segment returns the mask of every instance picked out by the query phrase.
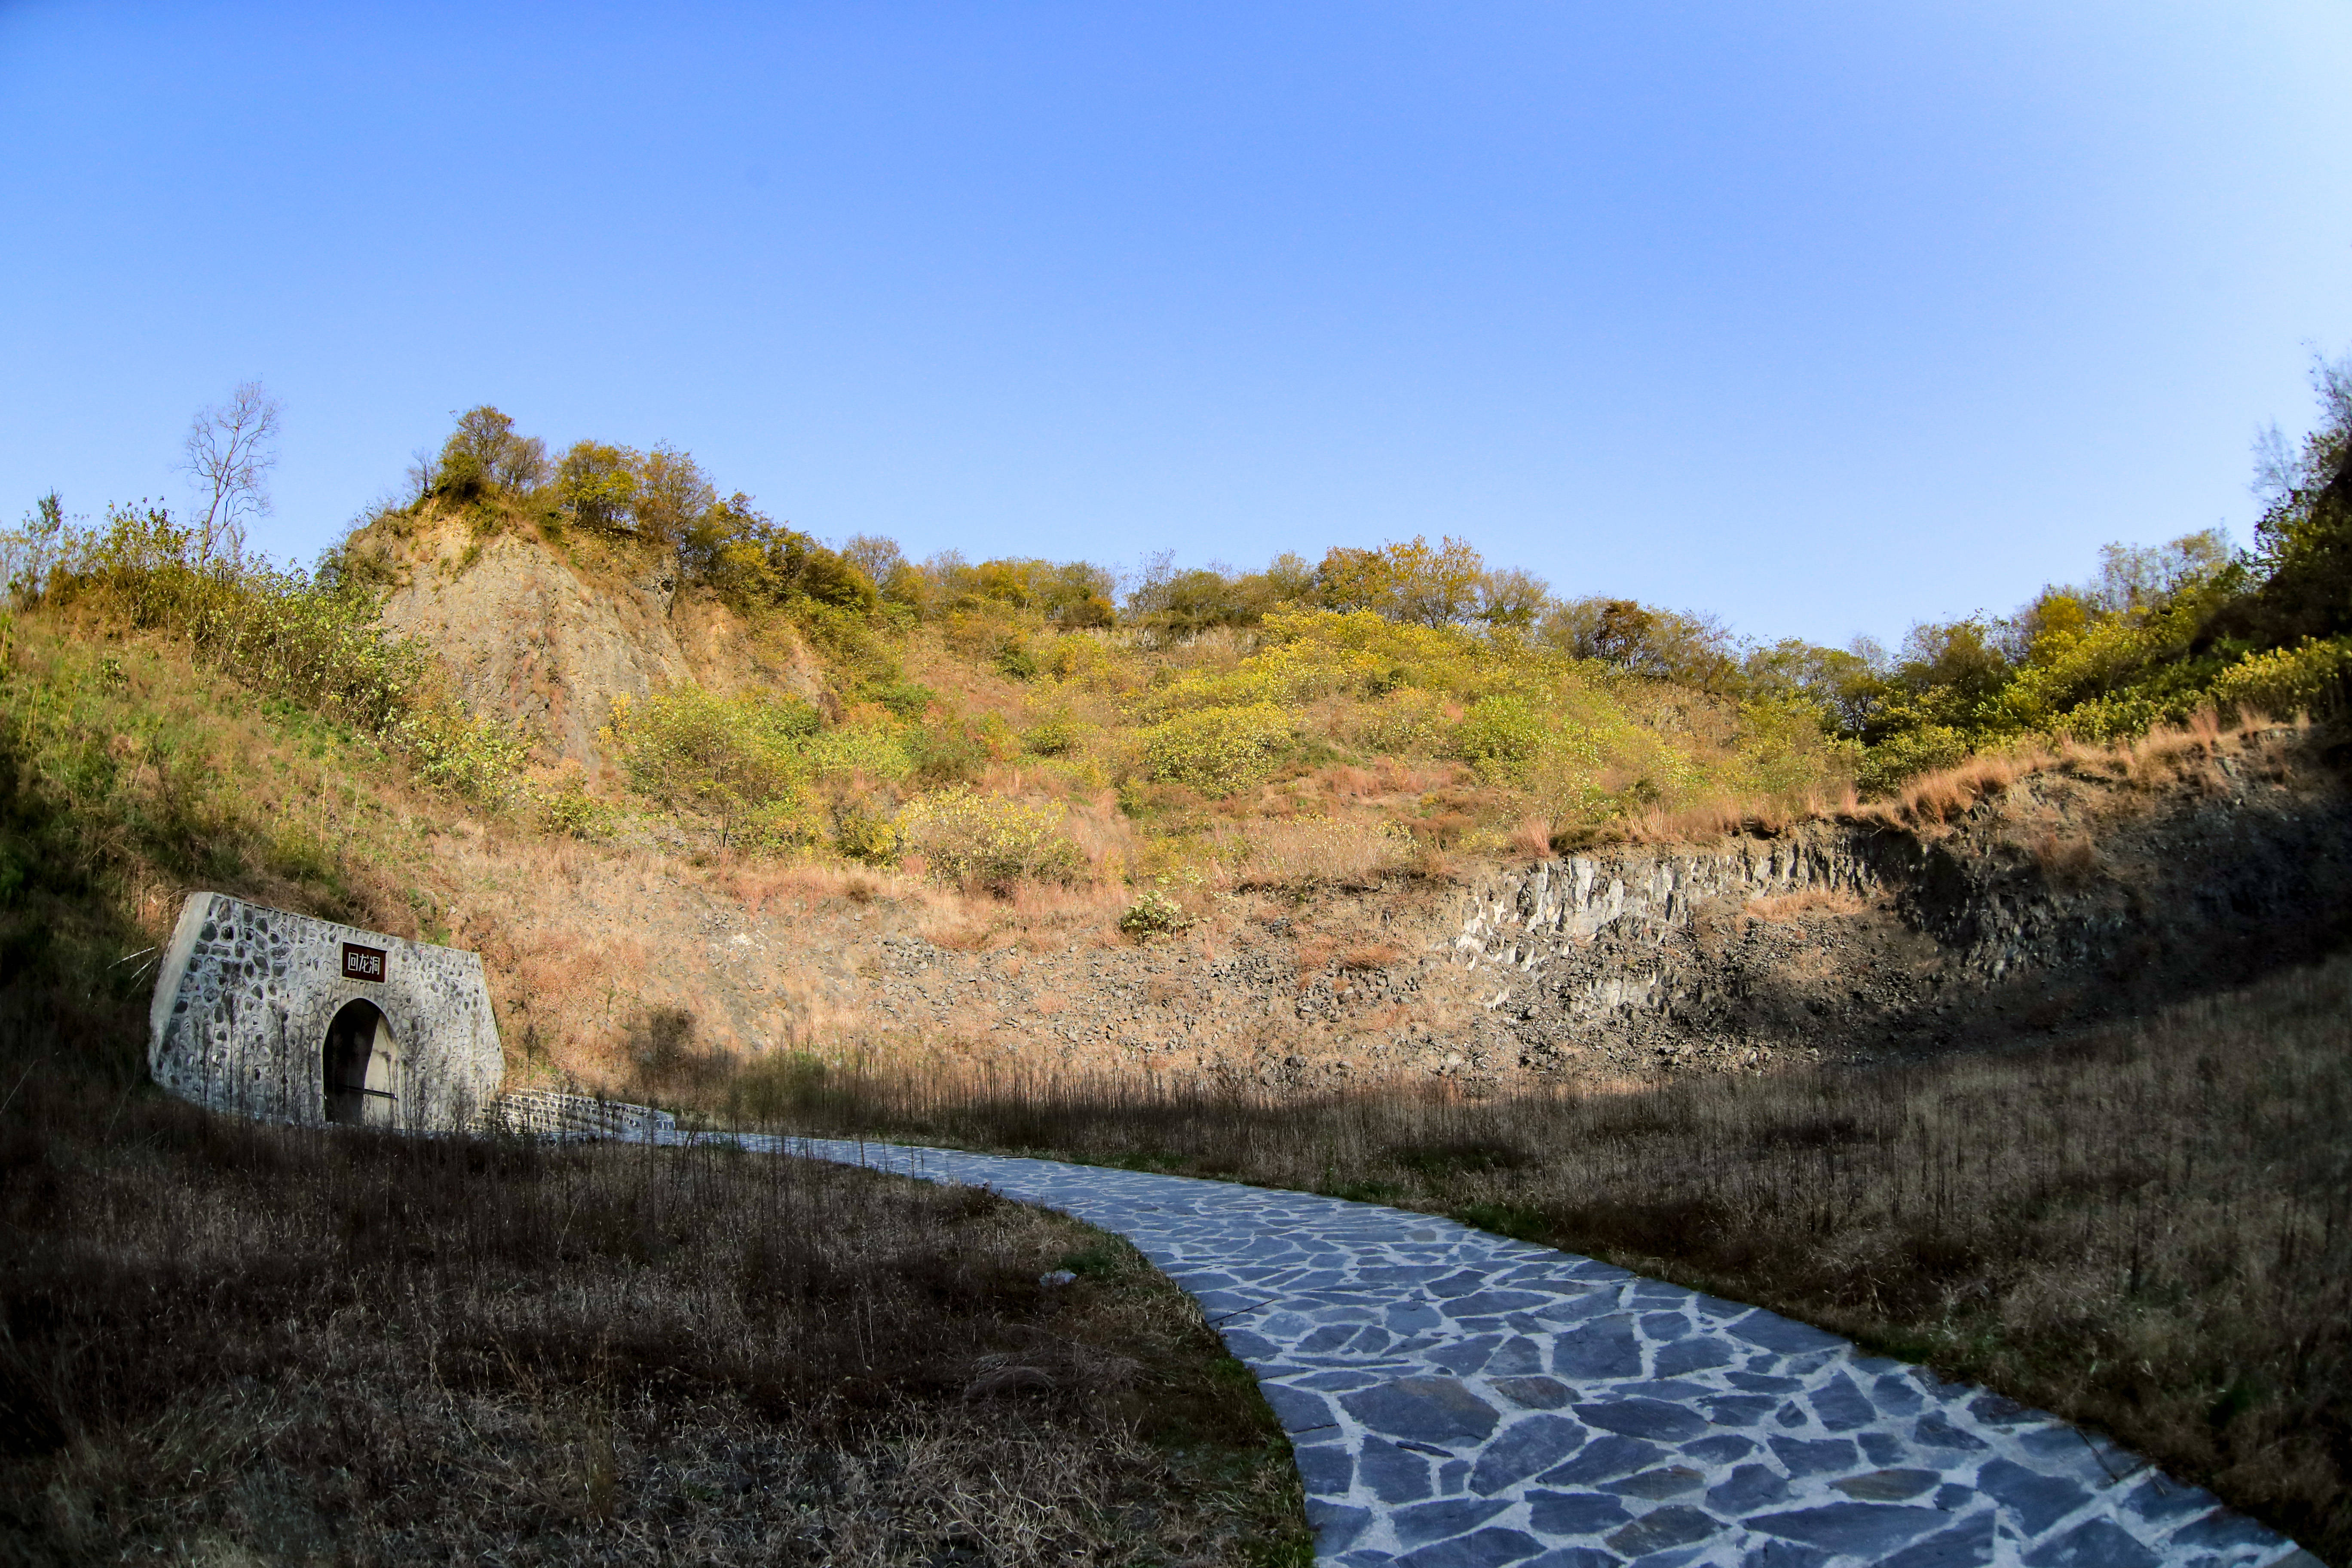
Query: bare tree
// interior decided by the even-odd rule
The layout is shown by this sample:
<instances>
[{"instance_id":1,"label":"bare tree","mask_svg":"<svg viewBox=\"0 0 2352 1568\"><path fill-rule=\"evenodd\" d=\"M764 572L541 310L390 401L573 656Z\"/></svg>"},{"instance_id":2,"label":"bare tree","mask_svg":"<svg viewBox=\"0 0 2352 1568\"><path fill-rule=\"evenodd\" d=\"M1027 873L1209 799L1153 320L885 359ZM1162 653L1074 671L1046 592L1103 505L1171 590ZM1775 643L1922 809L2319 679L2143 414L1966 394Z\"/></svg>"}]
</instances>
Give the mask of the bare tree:
<instances>
[{"instance_id":1,"label":"bare tree","mask_svg":"<svg viewBox=\"0 0 2352 1568\"><path fill-rule=\"evenodd\" d=\"M197 530L201 561L208 562L217 555L234 560L243 552L245 522L270 511L265 475L278 462L275 447L281 405L257 379L238 384L225 402L201 410L193 420L185 444L184 470L195 479L205 510Z\"/></svg>"}]
</instances>

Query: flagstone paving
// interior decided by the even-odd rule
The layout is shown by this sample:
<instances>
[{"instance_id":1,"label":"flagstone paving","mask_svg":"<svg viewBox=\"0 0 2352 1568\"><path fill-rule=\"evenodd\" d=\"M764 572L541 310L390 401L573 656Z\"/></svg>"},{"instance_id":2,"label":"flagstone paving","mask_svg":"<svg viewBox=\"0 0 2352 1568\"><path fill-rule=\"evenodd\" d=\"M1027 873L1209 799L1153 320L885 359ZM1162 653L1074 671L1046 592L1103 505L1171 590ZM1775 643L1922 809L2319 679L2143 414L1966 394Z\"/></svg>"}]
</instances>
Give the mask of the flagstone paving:
<instances>
[{"instance_id":1,"label":"flagstone paving","mask_svg":"<svg viewBox=\"0 0 2352 1568\"><path fill-rule=\"evenodd\" d=\"M1405 1568L1969 1568L1979 1563L2053 1568L2317 1568L2316 1558L2097 1436L1979 1389L1948 1383L1783 1317L1418 1213L1237 1184L881 1143L740 1136L741 1144L989 1188L1122 1234L1199 1301L1234 1354L1251 1367L1294 1447L1322 1564Z\"/></svg>"}]
</instances>

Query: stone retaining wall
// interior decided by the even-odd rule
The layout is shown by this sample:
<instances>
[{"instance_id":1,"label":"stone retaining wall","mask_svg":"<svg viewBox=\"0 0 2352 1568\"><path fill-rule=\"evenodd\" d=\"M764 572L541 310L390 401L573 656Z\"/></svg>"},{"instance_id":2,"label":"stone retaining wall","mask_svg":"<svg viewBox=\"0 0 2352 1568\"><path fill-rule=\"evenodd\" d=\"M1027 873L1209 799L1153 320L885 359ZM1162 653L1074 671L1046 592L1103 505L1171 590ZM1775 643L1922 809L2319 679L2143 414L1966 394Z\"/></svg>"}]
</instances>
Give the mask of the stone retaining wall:
<instances>
[{"instance_id":1,"label":"stone retaining wall","mask_svg":"<svg viewBox=\"0 0 2352 1568\"><path fill-rule=\"evenodd\" d=\"M673 1114L647 1107L556 1090L524 1090L504 1094L485 1108L478 1122L484 1131L565 1141L606 1140L651 1142L678 1132Z\"/></svg>"}]
</instances>

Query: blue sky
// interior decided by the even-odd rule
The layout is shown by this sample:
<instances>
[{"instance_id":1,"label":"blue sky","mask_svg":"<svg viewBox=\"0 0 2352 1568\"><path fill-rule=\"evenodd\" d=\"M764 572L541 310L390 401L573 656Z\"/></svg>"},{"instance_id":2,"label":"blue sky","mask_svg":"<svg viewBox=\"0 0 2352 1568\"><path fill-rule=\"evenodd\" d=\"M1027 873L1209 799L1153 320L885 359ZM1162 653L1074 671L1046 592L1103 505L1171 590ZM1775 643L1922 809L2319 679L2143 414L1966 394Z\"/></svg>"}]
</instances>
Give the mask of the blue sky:
<instances>
[{"instance_id":1,"label":"blue sky","mask_svg":"<svg viewBox=\"0 0 2352 1568\"><path fill-rule=\"evenodd\" d=\"M185 489L171 469L191 411L258 374L288 407L276 512L256 537L274 555L313 556L467 405L492 401L556 446L582 437L690 448L721 482L820 536L888 532L908 548L1135 562L1150 550L1253 565L1277 551L1453 532L1571 593L1612 592L1721 615L1745 635L1895 638L1912 620L2013 605L2044 580L2083 576L2102 543L2252 521L2249 444L2265 421L2302 428L2311 357L2352 345L2352 7L2318 4L1092 4L388 7L0 3L0 513L56 486L73 512Z\"/></svg>"}]
</instances>

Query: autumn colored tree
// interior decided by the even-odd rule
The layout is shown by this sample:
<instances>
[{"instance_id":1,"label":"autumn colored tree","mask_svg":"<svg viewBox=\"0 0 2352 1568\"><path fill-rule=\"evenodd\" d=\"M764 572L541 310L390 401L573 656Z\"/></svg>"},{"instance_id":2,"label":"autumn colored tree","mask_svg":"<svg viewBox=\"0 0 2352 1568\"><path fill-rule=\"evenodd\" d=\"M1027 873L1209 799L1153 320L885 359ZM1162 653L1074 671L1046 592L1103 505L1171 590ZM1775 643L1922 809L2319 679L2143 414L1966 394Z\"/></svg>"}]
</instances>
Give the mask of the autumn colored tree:
<instances>
[{"instance_id":1,"label":"autumn colored tree","mask_svg":"<svg viewBox=\"0 0 2352 1568\"><path fill-rule=\"evenodd\" d=\"M573 524L603 531L620 532L634 531L641 456L632 448L582 439L567 449L557 466L555 480L557 510Z\"/></svg>"},{"instance_id":2,"label":"autumn colored tree","mask_svg":"<svg viewBox=\"0 0 2352 1568\"><path fill-rule=\"evenodd\" d=\"M457 426L432 466L430 489L468 502L493 489L519 495L536 489L548 478L548 466L543 441L517 434L512 418L493 406L483 404L456 416Z\"/></svg>"},{"instance_id":3,"label":"autumn colored tree","mask_svg":"<svg viewBox=\"0 0 2352 1568\"><path fill-rule=\"evenodd\" d=\"M1477 617L1487 573L1481 553L1465 541L1448 536L1433 548L1423 536L1417 536L1408 543L1389 543L1382 550L1392 597L1391 619L1431 627L1466 623Z\"/></svg>"},{"instance_id":4,"label":"autumn colored tree","mask_svg":"<svg viewBox=\"0 0 2352 1568\"><path fill-rule=\"evenodd\" d=\"M1433 627L1500 619L1521 625L1533 618L1543 600L1543 584L1523 572L1501 582L1488 571L1479 552L1465 541L1448 535L1433 547L1421 535L1407 542L1389 542L1377 551L1346 547L1331 548L1316 571L1311 592L1317 604L1343 612L1370 610L1394 621Z\"/></svg>"},{"instance_id":5,"label":"autumn colored tree","mask_svg":"<svg viewBox=\"0 0 2352 1568\"><path fill-rule=\"evenodd\" d=\"M715 488L689 454L659 442L636 460L634 518L635 532L650 541L677 545L719 503Z\"/></svg>"},{"instance_id":6,"label":"autumn colored tree","mask_svg":"<svg viewBox=\"0 0 2352 1568\"><path fill-rule=\"evenodd\" d=\"M1627 598L1592 597L1556 604L1541 616L1536 628L1540 638L1579 658L1595 659L1648 678L1673 680L1711 690L1727 691L1739 683L1731 635L1715 619L1652 607Z\"/></svg>"}]
</instances>

